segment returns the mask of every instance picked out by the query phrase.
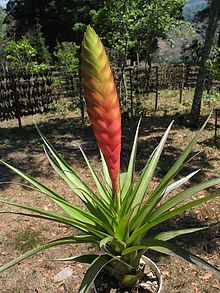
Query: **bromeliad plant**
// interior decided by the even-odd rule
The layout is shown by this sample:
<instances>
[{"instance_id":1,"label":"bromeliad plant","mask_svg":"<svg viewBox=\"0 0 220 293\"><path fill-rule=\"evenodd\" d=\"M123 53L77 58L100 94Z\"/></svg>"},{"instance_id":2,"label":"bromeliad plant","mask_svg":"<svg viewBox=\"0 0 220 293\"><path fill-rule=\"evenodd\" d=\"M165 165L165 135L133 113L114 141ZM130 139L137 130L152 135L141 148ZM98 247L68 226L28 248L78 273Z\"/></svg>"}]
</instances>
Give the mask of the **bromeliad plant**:
<instances>
[{"instance_id":1,"label":"bromeliad plant","mask_svg":"<svg viewBox=\"0 0 220 293\"><path fill-rule=\"evenodd\" d=\"M206 122L153 191L149 194L149 187L167 138L173 123L168 127L159 144L153 152L138 179L134 180L135 164L139 124L138 124L127 172L120 175L121 125L119 103L111 69L103 46L99 38L92 28L88 27L84 37L81 64L87 107L93 130L101 152L104 179L103 183L90 164L84 152L80 149L96 185L97 190L92 190L63 159L39 130L38 131L44 143L44 150L51 165L72 190L82 201L86 209L77 206L36 180L8 164L3 162L8 167L26 180L38 190L49 198L65 212L66 216L38 208L19 204L0 198L1 203L17 207L33 213L27 213L21 212L16 214L63 223L79 230L81 234L53 240L24 254L1 267L0 273L28 257L46 249L63 244L86 243L92 243L99 246L102 253L97 255L87 255L75 256L62 260L71 261L77 261L90 264L82 282L80 290L81 293L88 291L95 278L102 268L106 268L118 281L120 286L129 288L135 285L142 273L139 268L139 263L142 255L151 249L170 255L175 255L187 261L205 268L219 275L219 270L196 256L173 244L170 240L180 235L198 231L202 228L197 228L153 233L152 228L171 218L197 206L220 195L220 191L197 199L192 199L193 195L205 189L220 183L220 178L213 179L188 188L184 191L177 191L181 186L198 172L194 172L183 178L173 182L173 178L177 175L190 152L205 127ZM175 191L175 196L170 192Z\"/></svg>"}]
</instances>

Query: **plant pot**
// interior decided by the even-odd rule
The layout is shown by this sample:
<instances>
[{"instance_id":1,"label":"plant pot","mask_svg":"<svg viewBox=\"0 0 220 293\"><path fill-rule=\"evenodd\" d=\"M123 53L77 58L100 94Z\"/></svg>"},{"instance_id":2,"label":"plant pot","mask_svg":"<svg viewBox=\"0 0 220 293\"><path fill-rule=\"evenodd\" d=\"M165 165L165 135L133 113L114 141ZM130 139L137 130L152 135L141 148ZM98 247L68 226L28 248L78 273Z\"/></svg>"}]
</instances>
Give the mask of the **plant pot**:
<instances>
[{"instance_id":1,"label":"plant pot","mask_svg":"<svg viewBox=\"0 0 220 293\"><path fill-rule=\"evenodd\" d=\"M157 278L158 286L158 291L157 289L156 293L161 293L162 291L162 283L163 285L162 275L157 265L150 259L145 256L142 256L141 260L148 266ZM98 293L94 283L92 288L91 293Z\"/></svg>"}]
</instances>

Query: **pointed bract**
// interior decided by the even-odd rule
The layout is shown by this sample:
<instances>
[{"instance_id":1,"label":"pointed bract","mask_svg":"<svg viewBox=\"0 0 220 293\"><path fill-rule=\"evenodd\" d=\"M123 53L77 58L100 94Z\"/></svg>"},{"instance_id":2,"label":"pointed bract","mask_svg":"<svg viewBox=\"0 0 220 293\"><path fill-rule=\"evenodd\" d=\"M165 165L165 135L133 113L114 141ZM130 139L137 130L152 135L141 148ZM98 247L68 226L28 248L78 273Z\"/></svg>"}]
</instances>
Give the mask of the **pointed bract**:
<instances>
[{"instance_id":1,"label":"pointed bract","mask_svg":"<svg viewBox=\"0 0 220 293\"><path fill-rule=\"evenodd\" d=\"M98 36L92 28L89 25L85 34L82 46L81 65L81 70L83 78L84 88L84 95L93 131L99 147L103 154L108 167L114 194L118 189L118 182L120 166L121 138L121 117L118 97L114 79L104 47Z\"/></svg>"}]
</instances>

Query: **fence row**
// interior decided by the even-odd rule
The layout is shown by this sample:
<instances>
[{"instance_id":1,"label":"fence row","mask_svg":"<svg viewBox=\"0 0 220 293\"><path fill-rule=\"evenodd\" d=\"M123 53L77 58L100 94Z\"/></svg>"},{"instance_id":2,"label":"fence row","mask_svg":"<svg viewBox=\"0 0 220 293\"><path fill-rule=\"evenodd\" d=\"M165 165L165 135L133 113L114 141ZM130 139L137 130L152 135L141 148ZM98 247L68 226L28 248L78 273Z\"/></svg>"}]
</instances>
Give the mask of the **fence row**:
<instances>
[{"instance_id":1,"label":"fence row","mask_svg":"<svg viewBox=\"0 0 220 293\"><path fill-rule=\"evenodd\" d=\"M33 115L37 113L42 113L48 111L52 102L62 97L75 97L75 102L81 110L82 120L84 117L84 108L81 79L78 74L74 75L67 74L62 68L51 68L53 69L39 73L21 72L23 73L10 72L0 75L0 121L17 118L21 126L21 116ZM181 65L155 66L148 68L139 66L127 67L124 70L115 68L113 69L119 93L122 110L129 107L132 114L134 105L140 102L140 99L145 97L150 93L155 93L155 110L157 110L159 91L169 88L179 89L179 101L182 102L183 92L184 88L194 87L195 85L198 68ZM209 75L206 80L205 85L208 90L214 86L220 86L219 81L213 81Z\"/></svg>"}]
</instances>

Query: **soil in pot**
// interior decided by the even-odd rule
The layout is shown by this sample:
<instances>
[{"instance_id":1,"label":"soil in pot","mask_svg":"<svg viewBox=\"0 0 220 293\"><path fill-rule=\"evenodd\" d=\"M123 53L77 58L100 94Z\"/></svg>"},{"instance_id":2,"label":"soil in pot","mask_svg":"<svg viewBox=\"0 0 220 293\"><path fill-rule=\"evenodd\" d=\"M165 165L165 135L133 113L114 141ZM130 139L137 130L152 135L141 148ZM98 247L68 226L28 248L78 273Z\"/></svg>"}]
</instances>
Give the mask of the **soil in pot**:
<instances>
[{"instance_id":1,"label":"soil in pot","mask_svg":"<svg viewBox=\"0 0 220 293\"><path fill-rule=\"evenodd\" d=\"M97 293L157 293L159 288L159 281L157 276L150 266L146 264L142 264L141 270L142 269L143 270L143 274L141 278L135 287L129 289L123 289L119 288L118 281L104 269L101 271L95 281L95 287L94 292Z\"/></svg>"}]
</instances>

